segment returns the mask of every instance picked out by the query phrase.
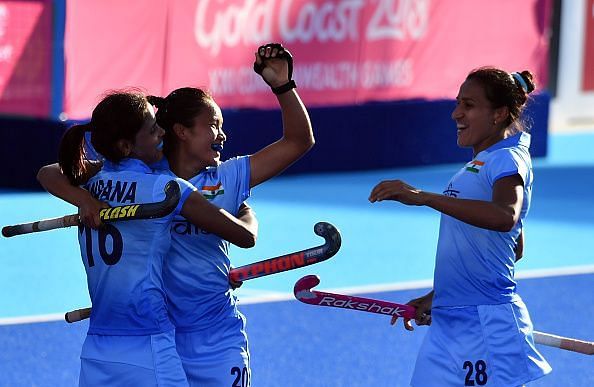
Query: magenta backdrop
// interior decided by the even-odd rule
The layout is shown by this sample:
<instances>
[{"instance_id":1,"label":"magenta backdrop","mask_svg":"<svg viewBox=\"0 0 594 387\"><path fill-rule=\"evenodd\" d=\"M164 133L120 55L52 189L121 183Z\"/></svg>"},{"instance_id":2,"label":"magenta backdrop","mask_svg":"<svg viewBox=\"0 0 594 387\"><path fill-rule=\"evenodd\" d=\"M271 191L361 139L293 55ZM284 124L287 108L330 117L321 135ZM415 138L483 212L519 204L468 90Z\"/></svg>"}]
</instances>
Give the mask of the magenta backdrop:
<instances>
[{"instance_id":1,"label":"magenta backdrop","mask_svg":"<svg viewBox=\"0 0 594 387\"><path fill-rule=\"evenodd\" d=\"M22 116L47 117L50 113L51 94L52 14L52 0L36 0L34 1L1 1L0 6L0 113Z\"/></svg>"},{"instance_id":2,"label":"magenta backdrop","mask_svg":"<svg viewBox=\"0 0 594 387\"><path fill-rule=\"evenodd\" d=\"M510 71L529 69L535 72L541 85L546 85L550 0L377 0L373 1L353 0L154 0L149 3L142 0L71 1L67 8L65 109L70 118L87 118L101 93L108 89L137 86L150 93L163 94L182 86L199 86L210 90L222 107L276 107L276 102L264 83L252 72L253 53L260 44L276 40L285 44L295 56L295 78L301 95L308 106L349 105L365 102L422 98L434 99L455 97L458 85L468 71L481 65L494 65Z\"/></svg>"}]
</instances>

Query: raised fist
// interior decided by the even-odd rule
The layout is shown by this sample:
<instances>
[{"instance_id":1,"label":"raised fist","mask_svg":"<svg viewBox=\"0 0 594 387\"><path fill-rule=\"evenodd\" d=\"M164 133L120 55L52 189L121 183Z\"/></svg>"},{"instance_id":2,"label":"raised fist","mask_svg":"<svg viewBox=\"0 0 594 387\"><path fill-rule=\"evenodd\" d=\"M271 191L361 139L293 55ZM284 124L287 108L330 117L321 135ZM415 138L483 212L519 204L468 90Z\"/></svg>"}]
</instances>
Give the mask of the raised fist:
<instances>
[{"instance_id":1,"label":"raised fist","mask_svg":"<svg viewBox=\"0 0 594 387\"><path fill-rule=\"evenodd\" d=\"M292 81L293 63L292 54L279 43L270 43L259 47L255 55L256 58L253 67L255 72L262 76L264 80L273 90Z\"/></svg>"}]
</instances>

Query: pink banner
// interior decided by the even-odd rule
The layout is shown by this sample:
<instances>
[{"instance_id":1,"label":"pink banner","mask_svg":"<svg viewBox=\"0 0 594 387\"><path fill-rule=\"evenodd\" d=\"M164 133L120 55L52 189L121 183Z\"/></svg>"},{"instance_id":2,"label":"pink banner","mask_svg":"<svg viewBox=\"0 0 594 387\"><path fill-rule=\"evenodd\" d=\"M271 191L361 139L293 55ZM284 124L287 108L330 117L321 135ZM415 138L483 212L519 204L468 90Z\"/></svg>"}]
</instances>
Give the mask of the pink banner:
<instances>
[{"instance_id":1,"label":"pink banner","mask_svg":"<svg viewBox=\"0 0 594 387\"><path fill-rule=\"evenodd\" d=\"M99 101L104 93L109 90L136 87L157 95L162 93L168 0L111 0L91 1L67 0L65 42L66 76L64 110L69 119L84 119L89 117L93 108Z\"/></svg>"},{"instance_id":2,"label":"pink banner","mask_svg":"<svg viewBox=\"0 0 594 387\"><path fill-rule=\"evenodd\" d=\"M6 1L0 2L0 112L5 114L40 117L48 117L50 113L51 93L52 45L52 5L50 0L40 0L36 1Z\"/></svg>"},{"instance_id":3,"label":"pink banner","mask_svg":"<svg viewBox=\"0 0 594 387\"><path fill-rule=\"evenodd\" d=\"M478 66L493 65L512 71L528 69L537 72L539 83L546 84L548 47L547 38L549 1L479 0L345 0L341 1L253 0L180 0L172 2L171 18L177 22L170 25L165 83L166 91L189 84L206 86L223 107L270 107L276 104L267 87L251 70L254 49L260 44L271 41L283 42L295 55L295 78L301 95L308 105L346 105L368 101L420 98L454 98L461 81L470 70Z\"/></svg>"},{"instance_id":4,"label":"pink banner","mask_svg":"<svg viewBox=\"0 0 594 387\"><path fill-rule=\"evenodd\" d=\"M511 71L528 69L535 72L541 85L546 85L550 0L374 0L154 0L147 6L143 0L118 1L108 0L99 2L69 1L66 43L67 65L66 109L71 118L86 117L104 89L138 85L152 93L166 94L179 86L197 86L209 89L222 107L276 107L277 103L266 85L251 69L257 46L277 40L287 46L295 56L294 77L301 95L308 106L347 105L371 101L423 98L455 98L459 85L469 71L479 66L492 65Z\"/></svg>"},{"instance_id":5,"label":"pink banner","mask_svg":"<svg viewBox=\"0 0 594 387\"><path fill-rule=\"evenodd\" d=\"M590 91L594 90L594 0L588 0L586 6L585 19L586 17L586 24L584 32L584 61L582 73L582 91Z\"/></svg>"}]
</instances>

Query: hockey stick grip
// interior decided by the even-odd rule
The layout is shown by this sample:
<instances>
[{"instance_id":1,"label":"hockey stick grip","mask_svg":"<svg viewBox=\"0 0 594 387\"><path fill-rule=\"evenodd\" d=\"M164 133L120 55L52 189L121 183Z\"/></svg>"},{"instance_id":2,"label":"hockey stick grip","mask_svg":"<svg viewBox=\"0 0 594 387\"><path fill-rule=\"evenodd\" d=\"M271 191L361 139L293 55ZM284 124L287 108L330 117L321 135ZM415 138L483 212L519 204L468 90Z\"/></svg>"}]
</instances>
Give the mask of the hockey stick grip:
<instances>
[{"instance_id":1,"label":"hockey stick grip","mask_svg":"<svg viewBox=\"0 0 594 387\"><path fill-rule=\"evenodd\" d=\"M7 238L9 237L31 233L45 231L59 228L63 228L78 225L79 223L79 218L78 213L61 217L41 220L33 222L20 224L11 226L6 226L2 228L2 235Z\"/></svg>"},{"instance_id":2,"label":"hockey stick grip","mask_svg":"<svg viewBox=\"0 0 594 387\"><path fill-rule=\"evenodd\" d=\"M594 342L589 342L571 338L559 336L547 333L537 331L533 331L533 335L535 343L562 349L583 354L590 355L594 355Z\"/></svg>"},{"instance_id":3,"label":"hockey stick grip","mask_svg":"<svg viewBox=\"0 0 594 387\"><path fill-rule=\"evenodd\" d=\"M68 312L65 315L65 321L69 323L72 323L80 321L89 318L91 313L91 308L89 307L87 308L79 309Z\"/></svg>"}]
</instances>

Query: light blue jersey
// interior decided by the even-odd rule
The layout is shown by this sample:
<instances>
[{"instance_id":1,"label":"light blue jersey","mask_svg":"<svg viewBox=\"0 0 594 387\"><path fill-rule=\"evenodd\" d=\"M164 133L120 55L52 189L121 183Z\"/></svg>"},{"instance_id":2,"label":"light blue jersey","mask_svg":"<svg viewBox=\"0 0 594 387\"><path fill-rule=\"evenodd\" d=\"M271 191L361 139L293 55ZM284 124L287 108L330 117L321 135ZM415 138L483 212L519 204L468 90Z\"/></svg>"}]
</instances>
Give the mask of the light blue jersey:
<instances>
[{"instance_id":1,"label":"light blue jersey","mask_svg":"<svg viewBox=\"0 0 594 387\"><path fill-rule=\"evenodd\" d=\"M479 385L509 387L518 386L541 377L550 372L551 368L535 347L532 335L533 327L526 307L515 291L514 269L516 241L521 232L530 204L533 179L531 160L529 154L530 136L523 132L501 141L481 152L454 175L443 194L461 199L491 201L495 182L501 178L518 174L523 181L524 197L519 221L510 232L497 232L473 226L442 213L434 278L434 294L432 306L432 323L420 349L411 381L412 386L434 387Z\"/></svg>"},{"instance_id":2,"label":"light blue jersey","mask_svg":"<svg viewBox=\"0 0 594 387\"><path fill-rule=\"evenodd\" d=\"M180 216L176 216L172 225L172 243L163 274L168 297L171 317L176 327L176 332L185 332L201 329L215 325L227 317L236 315L235 300L229 287L228 278L230 263L228 255L229 243L218 236L199 229ZM241 205L249 196L249 157L229 159L215 168L210 168L189 180L211 203L235 215Z\"/></svg>"},{"instance_id":3,"label":"light blue jersey","mask_svg":"<svg viewBox=\"0 0 594 387\"><path fill-rule=\"evenodd\" d=\"M172 245L164 266L164 280L169 302L170 315L176 327L176 346L184 367L190 386L213 387L232 385L249 386L251 374L247 336L245 332L245 317L236 309L236 299L229 287L228 277L231 265L228 255L229 243L216 235L205 232L188 223L183 217L177 216L172 226ZM250 196L250 165L248 156L227 160L215 168L210 168L189 180L212 203L236 216L240 205Z\"/></svg>"},{"instance_id":4,"label":"light blue jersey","mask_svg":"<svg viewBox=\"0 0 594 387\"><path fill-rule=\"evenodd\" d=\"M177 207L171 214L162 218L146 220L135 220L107 223L97 230L79 226L79 240L83 262L87 274L88 288L93 307L93 311L90 319L89 334L115 335L147 335L165 332L173 329L167 311L162 275L163 259L170 246L170 236L169 229L173 219L179 212L188 196L194 189L187 181L160 174L154 174L146 164L136 159L126 159L116 164L105 160L102 170L88 181L85 187L96 198L112 206L156 202L164 199L164 186L171 180L176 180L180 184L182 195Z\"/></svg>"},{"instance_id":5,"label":"light blue jersey","mask_svg":"<svg viewBox=\"0 0 594 387\"><path fill-rule=\"evenodd\" d=\"M433 307L496 304L515 301L519 299L515 292L516 284L514 277L515 251L516 241L521 232L530 204L533 179L531 159L529 153L530 135L526 133L519 133L493 145L479 154L454 175L443 194L461 199L469 199L491 201L494 184L498 179L516 174L520 176L524 183L524 198L519 220L510 232L498 232L473 226L445 214L441 214L441 219L434 277L434 292Z\"/></svg>"}]
</instances>

